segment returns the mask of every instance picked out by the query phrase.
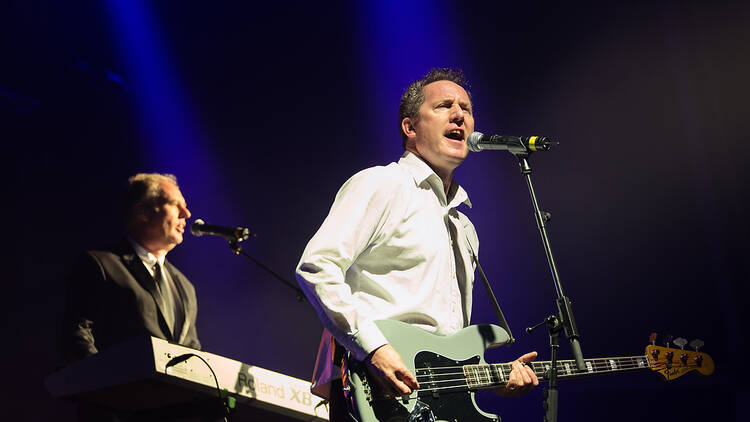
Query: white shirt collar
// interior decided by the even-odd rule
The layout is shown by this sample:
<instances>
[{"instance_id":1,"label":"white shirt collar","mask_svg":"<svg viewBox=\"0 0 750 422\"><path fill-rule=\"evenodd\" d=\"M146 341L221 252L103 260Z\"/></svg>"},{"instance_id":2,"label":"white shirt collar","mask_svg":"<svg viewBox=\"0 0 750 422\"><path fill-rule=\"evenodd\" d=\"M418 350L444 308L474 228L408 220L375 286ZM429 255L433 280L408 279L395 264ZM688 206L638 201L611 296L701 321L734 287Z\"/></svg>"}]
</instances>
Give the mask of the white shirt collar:
<instances>
[{"instance_id":1,"label":"white shirt collar","mask_svg":"<svg viewBox=\"0 0 750 422\"><path fill-rule=\"evenodd\" d=\"M165 260L165 256L160 257L158 258L144 248L137 242L129 236L127 238L130 243L133 247L136 254L141 260L147 268L152 269L157 262L158 262L161 267L163 267Z\"/></svg>"},{"instance_id":2,"label":"white shirt collar","mask_svg":"<svg viewBox=\"0 0 750 422\"><path fill-rule=\"evenodd\" d=\"M439 191L442 192L441 197L444 197L444 193L442 181L438 175L434 172L430 166L417 155L409 151L406 151L399 160L398 164L404 167L412 176L418 185L424 182L432 176L436 179L436 186L439 186ZM472 207L466 191L453 179L449 193L453 193L449 206L455 207L464 202L468 207Z\"/></svg>"}]
</instances>

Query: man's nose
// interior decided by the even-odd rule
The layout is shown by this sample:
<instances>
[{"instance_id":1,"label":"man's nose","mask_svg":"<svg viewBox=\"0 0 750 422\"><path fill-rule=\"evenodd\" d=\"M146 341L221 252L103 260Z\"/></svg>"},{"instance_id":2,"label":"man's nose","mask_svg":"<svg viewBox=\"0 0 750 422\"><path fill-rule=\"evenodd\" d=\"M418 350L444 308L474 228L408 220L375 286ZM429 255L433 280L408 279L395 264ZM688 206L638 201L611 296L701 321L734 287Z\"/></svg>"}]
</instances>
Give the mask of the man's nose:
<instances>
[{"instance_id":1,"label":"man's nose","mask_svg":"<svg viewBox=\"0 0 750 422\"><path fill-rule=\"evenodd\" d=\"M180 217L183 218L187 219L191 217L191 213L187 207L186 206L182 206L181 209Z\"/></svg>"},{"instance_id":2,"label":"man's nose","mask_svg":"<svg viewBox=\"0 0 750 422\"><path fill-rule=\"evenodd\" d=\"M461 106L457 104L453 106L451 116L451 122L453 122L460 126L461 125L462 125L465 119L465 111Z\"/></svg>"}]
</instances>

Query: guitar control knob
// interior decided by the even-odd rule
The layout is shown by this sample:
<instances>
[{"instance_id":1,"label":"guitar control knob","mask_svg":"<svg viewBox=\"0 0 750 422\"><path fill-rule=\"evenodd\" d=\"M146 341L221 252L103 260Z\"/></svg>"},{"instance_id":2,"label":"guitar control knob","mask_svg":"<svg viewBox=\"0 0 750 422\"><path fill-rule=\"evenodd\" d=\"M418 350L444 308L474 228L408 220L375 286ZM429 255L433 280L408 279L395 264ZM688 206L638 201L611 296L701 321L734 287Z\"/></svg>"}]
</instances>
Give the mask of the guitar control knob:
<instances>
[{"instance_id":1,"label":"guitar control knob","mask_svg":"<svg viewBox=\"0 0 750 422\"><path fill-rule=\"evenodd\" d=\"M673 343L679 347L684 350L684 346L689 342L686 339L679 337L675 339L674 338Z\"/></svg>"},{"instance_id":2,"label":"guitar control knob","mask_svg":"<svg viewBox=\"0 0 750 422\"><path fill-rule=\"evenodd\" d=\"M695 339L690 342L690 346L696 351L697 351L705 344L702 340L698 339Z\"/></svg>"}]
</instances>

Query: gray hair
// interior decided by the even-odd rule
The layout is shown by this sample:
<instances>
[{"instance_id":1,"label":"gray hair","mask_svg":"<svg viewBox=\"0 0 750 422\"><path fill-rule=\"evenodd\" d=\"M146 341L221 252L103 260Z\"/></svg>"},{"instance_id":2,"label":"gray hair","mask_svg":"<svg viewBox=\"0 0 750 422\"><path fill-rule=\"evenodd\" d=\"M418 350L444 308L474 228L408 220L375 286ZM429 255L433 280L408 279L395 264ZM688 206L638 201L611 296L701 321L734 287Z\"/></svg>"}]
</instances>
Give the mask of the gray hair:
<instances>
[{"instance_id":1,"label":"gray hair","mask_svg":"<svg viewBox=\"0 0 750 422\"><path fill-rule=\"evenodd\" d=\"M168 182L177 186L177 178L171 174L149 173L139 173L129 178L122 195L121 209L123 218L128 225L132 222L135 214L139 212L156 212L165 202L165 197L161 186L161 182Z\"/></svg>"}]
</instances>

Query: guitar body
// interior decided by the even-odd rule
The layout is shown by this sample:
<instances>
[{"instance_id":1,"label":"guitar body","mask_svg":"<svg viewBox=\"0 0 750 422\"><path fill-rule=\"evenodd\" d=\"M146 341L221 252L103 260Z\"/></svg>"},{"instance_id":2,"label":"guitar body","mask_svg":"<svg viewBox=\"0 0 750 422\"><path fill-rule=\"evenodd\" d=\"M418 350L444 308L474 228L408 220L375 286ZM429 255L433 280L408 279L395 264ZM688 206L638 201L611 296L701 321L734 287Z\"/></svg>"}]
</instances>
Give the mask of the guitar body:
<instances>
[{"instance_id":1,"label":"guitar body","mask_svg":"<svg viewBox=\"0 0 750 422\"><path fill-rule=\"evenodd\" d=\"M439 336L399 321L383 320L375 322L394 349L400 354L409 370L417 376L421 389L407 398L385 398L376 382L369 380L364 365L360 362L348 362L344 381L349 389L346 395L354 414L360 422L431 422L435 421L482 422L500 421L500 417L481 411L476 405L473 392L467 388L461 366L471 364L484 364L483 354L486 349L506 345L510 338L504 329L493 325L477 325L466 327L452 336Z\"/></svg>"}]
</instances>

